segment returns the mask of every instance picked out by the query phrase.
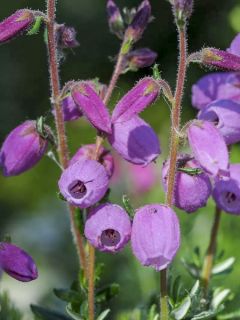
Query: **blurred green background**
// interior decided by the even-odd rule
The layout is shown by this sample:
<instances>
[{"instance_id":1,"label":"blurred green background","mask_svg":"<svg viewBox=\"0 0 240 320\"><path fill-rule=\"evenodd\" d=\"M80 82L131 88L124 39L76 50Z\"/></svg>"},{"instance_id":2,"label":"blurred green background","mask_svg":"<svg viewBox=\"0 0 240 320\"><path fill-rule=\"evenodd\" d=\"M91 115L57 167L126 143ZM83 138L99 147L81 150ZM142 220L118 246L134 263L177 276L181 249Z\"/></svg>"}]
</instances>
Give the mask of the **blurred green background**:
<instances>
[{"instance_id":1,"label":"blurred green background","mask_svg":"<svg viewBox=\"0 0 240 320\"><path fill-rule=\"evenodd\" d=\"M4 275L0 288L7 288L12 298L27 314L29 310L28 303L40 303L53 308L64 308L51 292L52 288L66 286L75 278L78 266L69 228L68 214L64 203L57 198L57 182L60 172L54 163L46 157L35 168L18 177L6 178L0 177L0 237L10 233L14 242L31 253L39 267L40 275L38 280L29 284L22 284ZM0 104L1 108L0 127L0 142L17 125L27 119L34 119L44 114L52 122L49 99L49 79L45 46L42 32L35 36L23 36L9 43L0 46ZM98 77L101 82L108 83L113 69L112 57L118 52L119 42L108 30L105 8L106 1L92 0L58 0L57 20L76 27L80 47L67 52L61 68L62 83L72 79L87 79ZM240 29L240 5L238 0L197 0L189 28L189 52L197 50L204 46L212 46L223 49L227 48L233 38ZM128 310L143 302L159 287L159 277L154 271L140 266L128 248L116 255L98 254L98 259L106 263L103 282L118 282L121 286L120 295L112 303L113 312L110 318L115 320L120 310ZM169 3L164 0L151 0L153 14L155 18L136 47L148 47L158 52L158 61L163 77L174 87L177 67L177 44L176 31ZM195 246L200 245L203 254L206 248L213 216L213 204L210 200L208 206L191 215L179 212L182 231L182 246L173 264L173 275L182 274L187 287L192 285L192 280L182 266L180 259L188 256ZM238 295L238 299L233 303L237 306L240 295L240 263L239 242L240 218L225 214L222 219L219 240L219 248L226 250L226 257L234 255L237 259L234 271L230 276L217 278L216 284L232 288ZM161 164L168 154L169 120L169 109L162 99L148 110L143 113L143 117L154 127L160 138L163 152L156 166L159 173ZM83 143L93 143L95 131L83 120L67 124L71 154ZM197 113L191 106L191 85L207 71L196 66L189 68L183 112L183 121L193 118ZM45 10L45 0L12 1L1 0L0 20L21 7ZM151 73L151 68L134 73L129 73L121 77L111 103L111 107L139 78ZM132 197L132 201L137 206L152 202L161 202L164 196L159 179L152 191L138 197ZM121 194L126 192L127 183L126 174L121 173L122 182L113 188L111 200L121 204ZM139 1L119 0L118 5L130 7L138 5ZM231 154L234 162L239 162L239 151L237 145Z\"/></svg>"}]
</instances>

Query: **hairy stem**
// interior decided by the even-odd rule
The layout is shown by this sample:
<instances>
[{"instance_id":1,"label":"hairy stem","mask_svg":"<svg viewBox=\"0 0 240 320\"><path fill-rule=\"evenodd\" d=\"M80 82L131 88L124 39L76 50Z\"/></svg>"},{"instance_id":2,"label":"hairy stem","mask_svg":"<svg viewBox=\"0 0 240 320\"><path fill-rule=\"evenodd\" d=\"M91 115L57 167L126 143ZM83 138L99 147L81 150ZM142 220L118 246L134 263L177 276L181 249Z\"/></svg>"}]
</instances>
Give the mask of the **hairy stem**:
<instances>
[{"instance_id":1,"label":"hairy stem","mask_svg":"<svg viewBox=\"0 0 240 320\"><path fill-rule=\"evenodd\" d=\"M207 295L207 293L210 281L214 258L216 250L217 238L217 236L219 228L221 215L221 211L216 205L214 221L212 227L209 245L206 254L204 261L202 275L202 283L204 290L205 295Z\"/></svg>"},{"instance_id":2,"label":"hairy stem","mask_svg":"<svg viewBox=\"0 0 240 320\"><path fill-rule=\"evenodd\" d=\"M59 159L61 166L65 169L68 165L68 148L65 131L64 118L59 97L60 95L60 81L59 76L57 50L55 28L55 22L56 0L47 0L47 11L48 21L47 25L48 37L49 68L50 77L51 93L51 102L55 110L55 121L58 143L58 153ZM74 207L70 206L69 207L71 226L71 228L77 249L78 254L81 265L86 275L86 260L82 236L80 232L75 223L74 214Z\"/></svg>"},{"instance_id":3,"label":"hairy stem","mask_svg":"<svg viewBox=\"0 0 240 320\"><path fill-rule=\"evenodd\" d=\"M95 276L94 272L95 260L95 249L89 243L89 257L88 276L88 300L89 316L89 320L94 320L94 284Z\"/></svg>"},{"instance_id":4,"label":"hairy stem","mask_svg":"<svg viewBox=\"0 0 240 320\"><path fill-rule=\"evenodd\" d=\"M177 156L179 144L179 138L178 133L180 129L181 117L181 106L183 93L186 74L187 62L187 51L186 28L178 28L179 36L179 64L177 80L175 95L173 104L172 108L171 121L171 128L170 149L170 153L169 162L170 160L168 179L168 185L166 197L166 204L171 207L173 204L173 195L175 182L176 168ZM167 320L168 318L167 280L167 270L161 270L161 294L160 298L161 314L161 320Z\"/></svg>"}]
</instances>

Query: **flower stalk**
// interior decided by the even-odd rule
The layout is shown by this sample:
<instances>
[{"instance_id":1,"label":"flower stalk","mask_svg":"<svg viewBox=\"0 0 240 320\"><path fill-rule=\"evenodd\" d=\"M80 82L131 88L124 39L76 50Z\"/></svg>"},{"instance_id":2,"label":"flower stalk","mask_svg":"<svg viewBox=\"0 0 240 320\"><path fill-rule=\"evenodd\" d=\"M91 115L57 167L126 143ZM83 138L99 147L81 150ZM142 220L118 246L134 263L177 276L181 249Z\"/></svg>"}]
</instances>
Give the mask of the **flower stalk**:
<instances>
[{"instance_id":1,"label":"flower stalk","mask_svg":"<svg viewBox=\"0 0 240 320\"><path fill-rule=\"evenodd\" d=\"M175 182L176 170L177 157L179 144L179 137L178 133L180 128L181 118L181 106L183 93L186 74L187 64L187 47L186 28L184 27L182 28L178 28L179 40L179 65L178 72L177 81L174 100L172 106L171 125L171 129L169 167L168 184L165 202L168 206L172 207L173 203L173 195ZM161 320L168 320L168 309L167 286L167 269L160 271L161 284L160 291Z\"/></svg>"},{"instance_id":2,"label":"flower stalk","mask_svg":"<svg viewBox=\"0 0 240 320\"><path fill-rule=\"evenodd\" d=\"M58 153L59 159L61 166L65 169L68 165L68 147L66 138L64 121L64 117L61 106L60 97L61 90L60 89L60 82L58 66L57 49L55 30L54 26L55 24L56 0L47 0L47 12L48 20L47 24L48 40L49 66L51 92L51 101L55 110L55 122L57 134L58 146ZM83 238L75 222L74 215L74 207L69 205L71 227L79 258L80 265L83 269L85 274L87 274L86 265L86 259L83 242Z\"/></svg>"}]
</instances>

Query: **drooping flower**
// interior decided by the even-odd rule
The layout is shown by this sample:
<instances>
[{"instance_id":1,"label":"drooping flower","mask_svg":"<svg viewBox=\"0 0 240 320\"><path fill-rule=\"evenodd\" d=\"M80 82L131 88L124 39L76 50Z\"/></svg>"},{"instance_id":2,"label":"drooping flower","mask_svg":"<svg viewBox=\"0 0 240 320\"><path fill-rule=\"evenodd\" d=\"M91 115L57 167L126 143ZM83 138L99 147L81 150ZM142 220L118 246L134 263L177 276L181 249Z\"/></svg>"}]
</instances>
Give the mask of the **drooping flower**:
<instances>
[{"instance_id":1,"label":"drooping flower","mask_svg":"<svg viewBox=\"0 0 240 320\"><path fill-rule=\"evenodd\" d=\"M233 214L240 215L240 164L231 164L229 169L230 175L229 179L220 179L216 181L214 186L213 193L213 197L218 207L228 213Z\"/></svg>"},{"instance_id":2,"label":"drooping flower","mask_svg":"<svg viewBox=\"0 0 240 320\"><path fill-rule=\"evenodd\" d=\"M96 161L83 158L72 164L67 168L63 172L58 183L60 191L64 198L70 203L78 207L82 208L86 208L91 206L98 202L105 194L108 188L109 182L109 177L106 170L103 165Z\"/></svg>"},{"instance_id":3,"label":"drooping flower","mask_svg":"<svg viewBox=\"0 0 240 320\"><path fill-rule=\"evenodd\" d=\"M220 100L224 99L228 100L230 99L240 103L240 78L239 74L235 73L227 72L218 72L214 73L211 73L202 77L192 88L192 105L197 109L201 110L209 104L216 100Z\"/></svg>"},{"instance_id":4,"label":"drooping flower","mask_svg":"<svg viewBox=\"0 0 240 320\"><path fill-rule=\"evenodd\" d=\"M34 280L38 277L38 272L35 263L31 257L24 251L20 248L12 244L4 242L0 242L0 268L12 277L20 281L24 282L28 282Z\"/></svg>"},{"instance_id":5,"label":"drooping flower","mask_svg":"<svg viewBox=\"0 0 240 320\"><path fill-rule=\"evenodd\" d=\"M225 142L223 137L217 128L212 123L208 121L197 120L192 122L189 126L187 130L188 140L193 153L195 158L199 163L203 169L214 176L227 174L228 170L229 163L229 159L228 150Z\"/></svg>"},{"instance_id":6,"label":"drooping flower","mask_svg":"<svg viewBox=\"0 0 240 320\"><path fill-rule=\"evenodd\" d=\"M112 123L127 121L132 117L138 114L151 104L157 99L160 89L159 85L154 79L149 77L146 77L141 80L129 91L122 97L115 107L113 111L112 118Z\"/></svg>"},{"instance_id":7,"label":"drooping flower","mask_svg":"<svg viewBox=\"0 0 240 320\"><path fill-rule=\"evenodd\" d=\"M0 43L2 43L8 41L12 39L16 36L29 29L35 20L33 11L26 9L20 9L4 20L0 23Z\"/></svg>"},{"instance_id":8,"label":"drooping flower","mask_svg":"<svg viewBox=\"0 0 240 320\"><path fill-rule=\"evenodd\" d=\"M139 7L138 8L130 24L126 30L125 37L128 41L130 41L137 42L142 36L142 35L148 24L151 16L151 6L149 1L147 0L143 0Z\"/></svg>"},{"instance_id":9,"label":"drooping flower","mask_svg":"<svg viewBox=\"0 0 240 320\"><path fill-rule=\"evenodd\" d=\"M107 203L99 206L91 210L88 216L86 221L84 233L89 242L96 248L101 251L110 252L114 253L120 251L128 242L130 238L131 232L131 222L129 217L127 213L119 206L114 204Z\"/></svg>"},{"instance_id":10,"label":"drooping flower","mask_svg":"<svg viewBox=\"0 0 240 320\"><path fill-rule=\"evenodd\" d=\"M174 211L168 206L157 204L150 204L152 205L147 205L137 210L133 220L131 239L131 244L133 253L142 265L154 267L155 269L159 271L167 267L171 263L179 248L180 244L180 228L178 219Z\"/></svg>"},{"instance_id":11,"label":"drooping flower","mask_svg":"<svg viewBox=\"0 0 240 320\"><path fill-rule=\"evenodd\" d=\"M114 168L114 161L112 156L110 153L110 151L101 146L98 155L99 161L104 167L110 179L113 174ZM85 145L78 149L78 150L69 162L69 166L81 159L93 159L94 153L95 155L96 145L94 144L87 144L89 145Z\"/></svg>"},{"instance_id":12,"label":"drooping flower","mask_svg":"<svg viewBox=\"0 0 240 320\"><path fill-rule=\"evenodd\" d=\"M41 136L37 131L36 125L36 121L25 121L24 123L12 130L5 140L1 148L0 153L0 167L2 167L4 176L13 176L18 175L30 169L40 161L44 154L46 150L48 145L48 141Z\"/></svg>"},{"instance_id":13,"label":"drooping flower","mask_svg":"<svg viewBox=\"0 0 240 320\"><path fill-rule=\"evenodd\" d=\"M82 81L73 86L71 93L73 98L75 102L79 107L83 113L94 127L99 130L107 133L111 133L111 122L110 115L107 108L102 101L100 97L92 87L90 84L85 81Z\"/></svg>"},{"instance_id":14,"label":"drooping flower","mask_svg":"<svg viewBox=\"0 0 240 320\"><path fill-rule=\"evenodd\" d=\"M216 127L221 133L225 140L226 144L232 144L236 143L240 141L240 104L235 102L231 100L216 100L207 106L199 112L198 119L213 122Z\"/></svg>"},{"instance_id":15,"label":"drooping flower","mask_svg":"<svg viewBox=\"0 0 240 320\"><path fill-rule=\"evenodd\" d=\"M175 206L189 213L193 212L200 208L205 206L211 194L211 183L209 178L207 174L203 172L198 162L194 158L189 155L179 155L177 163L177 172L175 180L174 197L174 202ZM167 183L169 167L169 160L164 163L162 171L162 180L165 191L167 190ZM195 173L192 169L198 169Z\"/></svg>"},{"instance_id":16,"label":"drooping flower","mask_svg":"<svg viewBox=\"0 0 240 320\"><path fill-rule=\"evenodd\" d=\"M113 123L112 128L112 134L108 135L108 139L113 148L126 160L134 164L142 165L146 165L153 161L157 158L160 153L160 146L159 141L157 136L151 127L143 120L137 116L133 116L129 121L119 122Z\"/></svg>"}]
</instances>

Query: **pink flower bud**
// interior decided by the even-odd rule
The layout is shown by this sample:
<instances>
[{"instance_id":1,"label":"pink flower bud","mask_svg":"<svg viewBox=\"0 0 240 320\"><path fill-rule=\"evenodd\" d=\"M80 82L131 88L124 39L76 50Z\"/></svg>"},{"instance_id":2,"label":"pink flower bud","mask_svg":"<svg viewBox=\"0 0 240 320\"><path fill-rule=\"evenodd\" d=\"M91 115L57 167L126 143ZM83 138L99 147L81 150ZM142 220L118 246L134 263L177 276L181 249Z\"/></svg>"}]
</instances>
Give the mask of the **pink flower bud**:
<instances>
[{"instance_id":1,"label":"pink flower bud","mask_svg":"<svg viewBox=\"0 0 240 320\"><path fill-rule=\"evenodd\" d=\"M66 169L63 172L58 183L60 191L64 198L70 203L78 207L83 208L87 208L93 205L103 198L108 188L109 182L109 178L107 173L103 165L94 160L84 159L84 158L75 162Z\"/></svg>"},{"instance_id":2,"label":"pink flower bud","mask_svg":"<svg viewBox=\"0 0 240 320\"><path fill-rule=\"evenodd\" d=\"M179 248L180 244L180 228L178 219L174 211L168 206L157 204L150 204L152 205L147 205L137 210L133 220L131 239L131 244L133 253L142 265L152 267L159 271L167 267L171 263Z\"/></svg>"},{"instance_id":3,"label":"pink flower bud","mask_svg":"<svg viewBox=\"0 0 240 320\"><path fill-rule=\"evenodd\" d=\"M65 26L64 24L60 24L62 25L57 25L56 32L57 39L57 43L60 48L74 48L78 46L79 46L79 42L76 39L76 34L77 34L76 30L72 27Z\"/></svg>"},{"instance_id":4,"label":"pink flower bud","mask_svg":"<svg viewBox=\"0 0 240 320\"><path fill-rule=\"evenodd\" d=\"M44 154L46 150L48 145L48 141L42 137L40 135L37 131L36 126L36 121L26 121L14 129L7 137L4 142L0 151L0 167L2 167L4 176L13 176L18 175L30 169L40 161Z\"/></svg>"},{"instance_id":5,"label":"pink flower bud","mask_svg":"<svg viewBox=\"0 0 240 320\"><path fill-rule=\"evenodd\" d=\"M113 133L110 135L108 135L108 139L113 148L126 160L134 164L146 165L155 160L159 156L160 152L160 147L158 137L150 126L138 116L136 116L125 122L119 122L113 123Z\"/></svg>"},{"instance_id":6,"label":"pink flower bud","mask_svg":"<svg viewBox=\"0 0 240 320\"><path fill-rule=\"evenodd\" d=\"M114 161L112 156L110 153L110 151L101 146L99 152L99 162L104 166L107 173L110 179L112 177L114 170ZM88 144L90 145L85 145L78 150L72 158L69 163L69 166L81 159L93 159L94 153L95 155L96 145L94 144Z\"/></svg>"},{"instance_id":7,"label":"pink flower bud","mask_svg":"<svg viewBox=\"0 0 240 320\"><path fill-rule=\"evenodd\" d=\"M220 132L224 138L227 144L232 144L236 143L240 141L240 104L235 102L231 100L217 100L204 108L198 115L198 119L202 120L206 120L212 122Z\"/></svg>"},{"instance_id":8,"label":"pink flower bud","mask_svg":"<svg viewBox=\"0 0 240 320\"><path fill-rule=\"evenodd\" d=\"M107 5L108 22L109 26L111 32L116 35L121 39L123 38L124 31L125 27L124 26L124 22L122 16L118 7L114 1L112 0L108 0Z\"/></svg>"},{"instance_id":9,"label":"pink flower bud","mask_svg":"<svg viewBox=\"0 0 240 320\"><path fill-rule=\"evenodd\" d=\"M17 280L24 282L28 282L34 280L38 277L38 273L37 268L32 258L24 251L18 247L12 244L8 243L0 242L0 269L4 270L9 275Z\"/></svg>"},{"instance_id":10,"label":"pink flower bud","mask_svg":"<svg viewBox=\"0 0 240 320\"><path fill-rule=\"evenodd\" d=\"M129 69L133 71L137 71L138 69L151 66L155 61L157 57L157 53L153 51L148 48L142 48L140 49L134 50L129 52L125 57L125 61L124 61L126 65L125 68L126 70Z\"/></svg>"},{"instance_id":11,"label":"pink flower bud","mask_svg":"<svg viewBox=\"0 0 240 320\"><path fill-rule=\"evenodd\" d=\"M22 10L18 10L13 14L4 20L0 23L0 43L8 41L30 28L34 21L34 15L32 11L27 9L20 9Z\"/></svg>"},{"instance_id":12,"label":"pink flower bud","mask_svg":"<svg viewBox=\"0 0 240 320\"><path fill-rule=\"evenodd\" d=\"M142 111L147 107L153 103L157 99L160 89L158 84L153 78L147 77L139 81L136 86L126 93L120 101L119 101L114 109L112 116L112 123L127 121Z\"/></svg>"},{"instance_id":13,"label":"pink flower bud","mask_svg":"<svg viewBox=\"0 0 240 320\"><path fill-rule=\"evenodd\" d=\"M142 35L148 24L151 16L151 6L148 0L143 0L139 7L138 8L136 13L127 29L125 34L125 38L134 42L138 41L142 36Z\"/></svg>"},{"instance_id":14,"label":"pink flower bud","mask_svg":"<svg viewBox=\"0 0 240 320\"><path fill-rule=\"evenodd\" d=\"M201 63L223 69L236 71L240 71L240 56L235 55L226 51L220 50L213 48L204 48L201 53Z\"/></svg>"},{"instance_id":15,"label":"pink flower bud","mask_svg":"<svg viewBox=\"0 0 240 320\"><path fill-rule=\"evenodd\" d=\"M128 215L120 206L107 203L99 206L91 210L88 216L86 221L84 233L89 242L96 248L101 251L109 252L114 253L120 251L128 242L130 238L131 232L131 223L130 219Z\"/></svg>"},{"instance_id":16,"label":"pink flower bud","mask_svg":"<svg viewBox=\"0 0 240 320\"><path fill-rule=\"evenodd\" d=\"M219 131L211 122L205 121L196 120L189 125L187 132L189 144L196 159L205 170L210 174L216 176L223 173L228 171L229 158L228 151L226 144L223 137Z\"/></svg>"},{"instance_id":17,"label":"pink flower bud","mask_svg":"<svg viewBox=\"0 0 240 320\"><path fill-rule=\"evenodd\" d=\"M177 171L175 180L174 197L174 205L180 209L184 210L188 213L192 213L198 209L205 206L211 194L211 183L208 175L201 170L200 164L189 155L179 155L177 163ZM169 170L169 160L163 164L162 175L162 181L165 192L167 189L167 182ZM178 169L195 169L199 168L200 173L194 174L190 174L186 172L182 171L178 171Z\"/></svg>"},{"instance_id":18,"label":"pink flower bud","mask_svg":"<svg viewBox=\"0 0 240 320\"><path fill-rule=\"evenodd\" d=\"M92 87L92 86L85 82L79 82L73 87L71 92L73 98L75 102L80 108L83 113L87 118L92 125L99 130L107 133L111 133L111 121L109 113L107 108L102 101L98 95Z\"/></svg>"}]
</instances>

